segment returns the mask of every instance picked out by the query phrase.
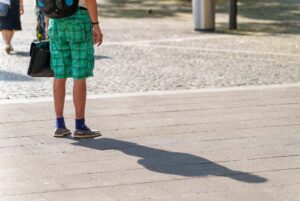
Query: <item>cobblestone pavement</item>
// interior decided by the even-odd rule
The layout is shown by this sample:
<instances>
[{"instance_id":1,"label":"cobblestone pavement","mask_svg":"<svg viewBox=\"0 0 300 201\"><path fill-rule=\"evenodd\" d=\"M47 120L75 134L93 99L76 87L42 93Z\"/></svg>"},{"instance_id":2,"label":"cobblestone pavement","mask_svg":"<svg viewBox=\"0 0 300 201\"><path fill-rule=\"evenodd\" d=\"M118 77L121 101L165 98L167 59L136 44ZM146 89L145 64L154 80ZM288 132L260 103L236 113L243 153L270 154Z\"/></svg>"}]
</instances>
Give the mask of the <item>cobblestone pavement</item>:
<instances>
[{"instance_id":1,"label":"cobblestone pavement","mask_svg":"<svg viewBox=\"0 0 300 201\"><path fill-rule=\"evenodd\" d=\"M102 28L104 33L104 44L96 49L95 57L96 61L95 77L89 80L89 94L100 94L144 91L189 89L213 87L225 87L249 85L263 85L300 82L300 36L295 34L252 34L248 35L217 33L212 34L193 32L192 15L188 15L159 18L120 18L106 17L101 19ZM29 45L34 38L35 20L33 12L33 0L25 0L26 13L22 18L23 31L16 33L13 43L16 52L8 57L1 49L0 54L0 99L8 99L46 97L52 96L52 79L46 78L31 78L26 75L29 59ZM221 22L225 15L220 13L217 17L217 22ZM67 93L71 94L72 84L69 80ZM5 45L1 39L0 46Z\"/></svg>"}]
</instances>

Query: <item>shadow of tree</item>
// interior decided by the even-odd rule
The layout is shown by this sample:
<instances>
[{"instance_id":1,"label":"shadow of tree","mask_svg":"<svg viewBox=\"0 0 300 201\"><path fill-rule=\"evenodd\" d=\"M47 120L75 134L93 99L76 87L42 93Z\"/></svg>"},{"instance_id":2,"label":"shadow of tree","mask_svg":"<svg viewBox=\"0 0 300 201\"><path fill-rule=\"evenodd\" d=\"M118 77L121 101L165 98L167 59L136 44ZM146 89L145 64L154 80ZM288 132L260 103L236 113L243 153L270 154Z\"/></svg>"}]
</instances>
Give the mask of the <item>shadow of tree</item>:
<instances>
[{"instance_id":1,"label":"shadow of tree","mask_svg":"<svg viewBox=\"0 0 300 201\"><path fill-rule=\"evenodd\" d=\"M101 139L81 140L71 144L85 147L103 151L112 149L120 151L128 155L133 156L140 158L138 161L139 164L152 171L166 174L179 175L181 176L192 177L219 176L226 177L243 182L252 183L262 183L267 182L267 179L256 175L244 172L236 171L230 169L204 158L190 154L186 153L165 151L165 150L158 149L120 140L107 138L99 138Z\"/></svg>"},{"instance_id":2,"label":"shadow of tree","mask_svg":"<svg viewBox=\"0 0 300 201\"><path fill-rule=\"evenodd\" d=\"M300 4L298 0L286 0L282 1L274 0L238 0L239 4L238 10L240 16L244 17L247 19L238 21L238 27L239 31L250 32L261 32L273 34L281 33L290 34L296 34L300 33ZM104 3L100 3L98 7L100 10L101 16L115 18L158 18L171 17L180 14L192 14L191 0L148 0L144 1L138 0L111 0ZM224 13L228 14L228 0L217 0L217 13ZM226 30L228 26L228 23L220 23L216 22L218 27L221 29Z\"/></svg>"},{"instance_id":3,"label":"shadow of tree","mask_svg":"<svg viewBox=\"0 0 300 201\"><path fill-rule=\"evenodd\" d=\"M248 20L242 20L238 21L238 29L243 31L252 32L279 33L292 34L296 34L300 33L300 5L299 1L295 0L287 0L283 1L273 0L239 0L238 15L244 17L248 18ZM228 13L227 0L225 5L224 0L222 1L223 5L218 8L217 12L224 13ZM219 25L222 27L227 26L227 24L223 23Z\"/></svg>"},{"instance_id":4,"label":"shadow of tree","mask_svg":"<svg viewBox=\"0 0 300 201\"><path fill-rule=\"evenodd\" d=\"M11 72L7 72L7 71L0 70L0 80L5 81L15 81L19 82L24 81L31 81L34 79L32 78L24 75Z\"/></svg>"},{"instance_id":5,"label":"shadow of tree","mask_svg":"<svg viewBox=\"0 0 300 201\"><path fill-rule=\"evenodd\" d=\"M100 9L101 16L105 17L120 18L158 18L174 16L180 13L191 13L191 7L189 2L164 1L156 0L141 1L139 0L111 0L105 3L100 3L98 6Z\"/></svg>"}]
</instances>

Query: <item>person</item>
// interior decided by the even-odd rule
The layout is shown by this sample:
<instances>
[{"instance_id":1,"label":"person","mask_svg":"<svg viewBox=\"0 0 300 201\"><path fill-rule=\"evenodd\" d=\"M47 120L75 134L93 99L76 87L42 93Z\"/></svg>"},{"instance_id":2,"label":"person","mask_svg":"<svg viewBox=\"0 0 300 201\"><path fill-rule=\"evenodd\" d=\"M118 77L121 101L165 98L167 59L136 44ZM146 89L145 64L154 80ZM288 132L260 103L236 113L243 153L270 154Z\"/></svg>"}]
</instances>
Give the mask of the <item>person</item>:
<instances>
[{"instance_id":1,"label":"person","mask_svg":"<svg viewBox=\"0 0 300 201\"><path fill-rule=\"evenodd\" d=\"M47 38L46 33L46 22L44 14L42 13L38 7L37 6L35 1L35 11L37 23L36 30L36 37L38 41L45 40Z\"/></svg>"},{"instance_id":2,"label":"person","mask_svg":"<svg viewBox=\"0 0 300 201\"><path fill-rule=\"evenodd\" d=\"M21 23L20 14L21 16L24 12L23 0L11 0L11 6L6 17L0 17L0 31L2 32L2 36L4 40L6 45L5 50L8 55L12 50L13 52L13 48L11 44L12 39L15 31L17 31L21 30Z\"/></svg>"},{"instance_id":3,"label":"person","mask_svg":"<svg viewBox=\"0 0 300 201\"><path fill-rule=\"evenodd\" d=\"M90 129L85 122L86 92L87 88L86 83L86 78L93 76L94 60L94 44L101 45L103 36L99 25L96 0L79 0L79 7L76 13L70 17L60 18L50 18L48 21L48 28L47 32L50 40L51 68L54 72L53 92L55 113L56 113L56 128L54 132L54 137L63 137L71 134L71 131L66 127L63 114L64 110L66 79L72 77L73 79L73 101L75 109L75 123L76 127L73 136L75 138L92 138L102 135L99 131Z\"/></svg>"}]
</instances>

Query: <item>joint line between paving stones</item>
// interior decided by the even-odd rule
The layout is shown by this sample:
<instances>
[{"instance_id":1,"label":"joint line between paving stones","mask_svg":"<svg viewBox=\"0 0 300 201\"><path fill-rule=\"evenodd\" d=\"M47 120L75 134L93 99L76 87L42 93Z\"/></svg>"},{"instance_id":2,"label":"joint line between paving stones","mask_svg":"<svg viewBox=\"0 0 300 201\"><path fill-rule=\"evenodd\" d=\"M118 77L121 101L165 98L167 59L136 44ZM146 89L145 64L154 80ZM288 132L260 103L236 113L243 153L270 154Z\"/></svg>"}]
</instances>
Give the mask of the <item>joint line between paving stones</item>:
<instances>
[{"instance_id":1,"label":"joint line between paving stones","mask_svg":"<svg viewBox=\"0 0 300 201\"><path fill-rule=\"evenodd\" d=\"M173 42L179 42L193 40L200 40L204 39L205 40L209 39L224 38L228 38L232 36L226 35L228 36L222 35L204 35L202 36L189 37L179 38L162 39L150 40L130 41L126 42L104 42L103 44L104 46L121 45L127 45L144 44L156 43Z\"/></svg>"},{"instance_id":2,"label":"joint line between paving stones","mask_svg":"<svg viewBox=\"0 0 300 201\"><path fill-rule=\"evenodd\" d=\"M256 54L261 55L278 56L282 56L295 57L299 57L300 59L300 54L286 54L271 52L263 52L251 51L237 50L219 49L206 48L192 47L188 47L167 45L163 45L145 44L131 44L134 46L141 46L158 48L173 49L190 50L195 51L195 50L199 51L216 52L220 52L234 54ZM128 44L123 44L126 45Z\"/></svg>"},{"instance_id":3,"label":"joint line between paving stones","mask_svg":"<svg viewBox=\"0 0 300 201\"><path fill-rule=\"evenodd\" d=\"M222 164L236 162L246 161L261 160L265 160L279 158L298 157L300 156L299 154L295 154L293 155L275 156L270 157L254 158L247 159L233 160L216 161L202 162L196 162L174 165L164 165L161 167L177 167L182 166L186 167L188 166L203 165L218 164ZM108 173L114 173L122 171L134 171L146 169L141 167L139 168L135 168L123 169L107 171L94 172L90 172L78 174L70 174L67 176L77 176L94 175ZM240 172L236 175L243 174L248 174L246 173ZM151 157L149 157L149 159L154 158L158 158L155 156ZM69 164L77 164L75 163L66 163ZM52 165L57 165L55 164L49 164ZM154 169L155 169L155 167L151 167ZM162 159L166 159L164 158L159 158ZM87 161L85 162L89 162L91 161ZM272 170L267 170L270 171Z\"/></svg>"},{"instance_id":4,"label":"joint line between paving stones","mask_svg":"<svg viewBox=\"0 0 300 201\"><path fill-rule=\"evenodd\" d=\"M193 89L179 90L152 91L143 92L125 93L105 94L99 95L88 95L88 99L101 99L114 98L131 97L135 97L142 96L140 97L148 96L152 96L173 95L188 94L188 93L192 94L203 93L227 92L250 91L257 90L262 91L260 90L277 89L292 88L296 88L300 87L300 82L295 83L278 84L264 85L241 86L232 87L212 88ZM0 100L0 105L10 104L25 103L51 102L53 102L53 97L46 97L42 98L36 98L14 99L15 100L4 99ZM72 100L72 96L66 96L66 100Z\"/></svg>"},{"instance_id":5,"label":"joint line between paving stones","mask_svg":"<svg viewBox=\"0 0 300 201\"><path fill-rule=\"evenodd\" d=\"M219 110L228 110L246 108L267 107L286 106L294 105L298 105L300 103L292 103L294 102L290 103L271 104L255 105L249 105L233 107L228 107L216 108L218 107L212 108L196 108L192 109L174 110L154 111L150 111L125 114L112 114L96 116L94 115L92 115L88 118L107 117L112 117L131 116L135 116L145 114L145 113L150 114L170 113L184 112L197 111ZM14 121L0 122L0 125L7 124L19 123L34 122L50 121L53 119L44 119L42 120L30 120L18 121ZM290 118L292 117L288 116L287 117L273 118L270 119L285 119ZM293 116L292 118L300 118L297 116ZM244 121L248 121L253 119L249 119L247 120L241 120ZM73 119L71 118L65 118L66 120L69 119ZM255 119L253 120L258 120L256 119ZM215 122L213 123L218 123L216 122Z\"/></svg>"},{"instance_id":6,"label":"joint line between paving stones","mask_svg":"<svg viewBox=\"0 0 300 201\"><path fill-rule=\"evenodd\" d=\"M98 186L79 188L73 188L58 190L53 190L40 192L36 192L22 193L18 194L4 195L0 196L1 197L16 196L31 195L33 194L38 195L48 193L62 192L66 191L81 190L89 189L106 188L116 187L132 185L137 185L152 184L165 182L172 181L176 181L193 180L201 178L214 177L218 177L213 175L209 175L205 177L198 176L196 177L180 178L176 178L172 176L171 175L171 179L164 179L155 181L141 182L137 182L120 184L108 185ZM232 174L226 175L219 175L217 176L222 176L224 177L234 175L252 174L261 173L272 172L279 171L283 171L296 170L300 169L300 168L289 168L285 169L276 169L272 170L258 171L243 173Z\"/></svg>"}]
</instances>

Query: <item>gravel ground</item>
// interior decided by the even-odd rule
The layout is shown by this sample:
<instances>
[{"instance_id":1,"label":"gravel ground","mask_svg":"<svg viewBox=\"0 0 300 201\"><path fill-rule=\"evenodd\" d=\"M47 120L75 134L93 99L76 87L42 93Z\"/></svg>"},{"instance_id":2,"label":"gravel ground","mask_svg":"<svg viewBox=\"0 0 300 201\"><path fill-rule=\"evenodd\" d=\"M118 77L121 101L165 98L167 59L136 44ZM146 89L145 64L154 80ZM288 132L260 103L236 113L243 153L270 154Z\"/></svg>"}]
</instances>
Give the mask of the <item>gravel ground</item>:
<instances>
[{"instance_id":1,"label":"gravel ground","mask_svg":"<svg viewBox=\"0 0 300 201\"><path fill-rule=\"evenodd\" d=\"M172 16L157 18L125 18L106 17L101 19L102 27L105 37L105 41L102 46L96 49L95 60L96 58L95 77L88 80L89 86L89 94L122 93L129 92L161 90L194 89L212 87L225 87L249 85L263 85L300 82L300 36L296 34L226 34L219 31L215 33L201 33L193 31L192 17L189 13L182 16ZM31 42L34 38L35 19L33 13L33 0L27 0L25 4L26 14L22 17L23 25L23 32L17 32L13 41L16 53L9 56L0 50L0 99L9 99L43 97L52 96L52 78L31 78L26 75L29 59L28 51ZM224 18L224 14L217 14L217 21L221 22ZM69 79L67 93L71 94L72 83ZM0 46L4 45L1 39Z\"/></svg>"}]
</instances>

